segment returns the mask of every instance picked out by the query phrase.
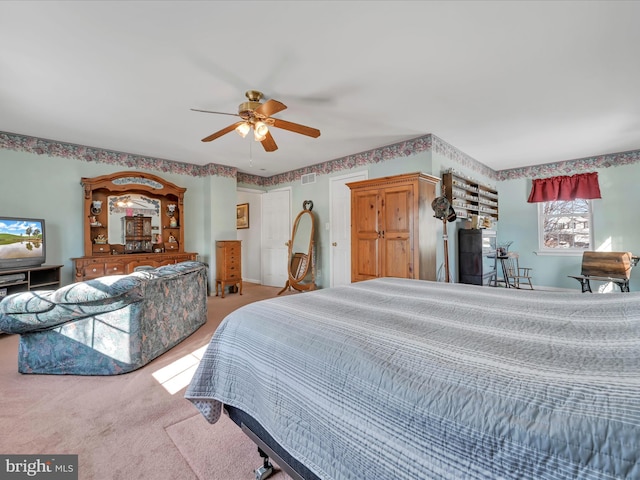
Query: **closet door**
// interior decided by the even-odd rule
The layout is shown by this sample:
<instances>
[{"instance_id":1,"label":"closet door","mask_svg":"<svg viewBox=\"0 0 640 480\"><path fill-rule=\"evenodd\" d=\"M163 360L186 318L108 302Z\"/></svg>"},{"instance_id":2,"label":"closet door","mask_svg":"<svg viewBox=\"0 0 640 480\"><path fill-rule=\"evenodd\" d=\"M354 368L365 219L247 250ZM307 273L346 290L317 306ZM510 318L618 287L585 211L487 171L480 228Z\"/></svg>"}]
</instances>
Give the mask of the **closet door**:
<instances>
[{"instance_id":1,"label":"closet door","mask_svg":"<svg viewBox=\"0 0 640 480\"><path fill-rule=\"evenodd\" d=\"M351 242L352 265L351 276L353 282L376 278L381 276L381 263L379 257L380 242L382 237L380 225L380 197L378 188L368 190L356 190L352 191L351 220L352 237Z\"/></svg>"},{"instance_id":2,"label":"closet door","mask_svg":"<svg viewBox=\"0 0 640 480\"><path fill-rule=\"evenodd\" d=\"M413 184L390 187L380 193L381 203L381 219L380 223L381 233L380 247L381 251L381 276L388 277L415 278L413 234L413 207L414 199Z\"/></svg>"},{"instance_id":3,"label":"closet door","mask_svg":"<svg viewBox=\"0 0 640 480\"><path fill-rule=\"evenodd\" d=\"M291 231L291 188L280 189L265 193L262 197L262 226L261 233L262 285L282 287L288 279L288 248L287 243L290 239Z\"/></svg>"}]
</instances>

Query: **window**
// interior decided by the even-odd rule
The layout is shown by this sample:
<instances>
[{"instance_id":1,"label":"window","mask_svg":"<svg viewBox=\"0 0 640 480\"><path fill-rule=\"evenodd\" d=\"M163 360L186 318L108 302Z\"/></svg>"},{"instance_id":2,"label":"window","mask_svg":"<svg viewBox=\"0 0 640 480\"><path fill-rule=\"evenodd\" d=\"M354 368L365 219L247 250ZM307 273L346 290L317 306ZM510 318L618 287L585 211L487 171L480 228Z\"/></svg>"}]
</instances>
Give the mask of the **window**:
<instances>
[{"instance_id":1,"label":"window","mask_svg":"<svg viewBox=\"0 0 640 480\"><path fill-rule=\"evenodd\" d=\"M592 212L592 204L590 200L581 199L567 201L559 200L539 203L539 246L541 251L565 252L591 250L593 245Z\"/></svg>"}]
</instances>

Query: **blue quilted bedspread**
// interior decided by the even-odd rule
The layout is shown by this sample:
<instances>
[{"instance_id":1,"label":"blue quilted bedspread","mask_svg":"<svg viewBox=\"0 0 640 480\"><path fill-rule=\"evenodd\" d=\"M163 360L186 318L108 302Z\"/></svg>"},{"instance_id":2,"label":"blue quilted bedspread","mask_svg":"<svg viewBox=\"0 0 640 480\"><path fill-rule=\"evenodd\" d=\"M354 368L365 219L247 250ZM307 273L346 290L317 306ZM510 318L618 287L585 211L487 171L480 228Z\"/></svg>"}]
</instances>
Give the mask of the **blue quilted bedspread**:
<instances>
[{"instance_id":1,"label":"blue quilted bedspread","mask_svg":"<svg viewBox=\"0 0 640 480\"><path fill-rule=\"evenodd\" d=\"M252 303L230 314L216 331L186 395L212 424L218 420L222 403L238 407L254 417L288 451L323 479L640 479L640 293L596 294L527 291L387 278Z\"/></svg>"}]
</instances>

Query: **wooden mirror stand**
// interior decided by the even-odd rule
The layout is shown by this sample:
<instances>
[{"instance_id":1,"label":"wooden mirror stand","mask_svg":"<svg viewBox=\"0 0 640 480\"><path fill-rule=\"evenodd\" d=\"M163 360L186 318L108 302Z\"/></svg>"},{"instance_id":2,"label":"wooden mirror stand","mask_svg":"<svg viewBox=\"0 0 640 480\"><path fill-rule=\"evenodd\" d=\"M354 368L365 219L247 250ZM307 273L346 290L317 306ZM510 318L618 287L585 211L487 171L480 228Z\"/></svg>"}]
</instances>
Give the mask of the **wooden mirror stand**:
<instances>
[{"instance_id":1,"label":"wooden mirror stand","mask_svg":"<svg viewBox=\"0 0 640 480\"><path fill-rule=\"evenodd\" d=\"M303 202L303 209L297 216L293 225L291 238L288 243L288 279L283 289L277 294L279 295L289 289L300 291L308 291L316 289L315 278L315 218L312 212L313 204L310 200Z\"/></svg>"}]
</instances>

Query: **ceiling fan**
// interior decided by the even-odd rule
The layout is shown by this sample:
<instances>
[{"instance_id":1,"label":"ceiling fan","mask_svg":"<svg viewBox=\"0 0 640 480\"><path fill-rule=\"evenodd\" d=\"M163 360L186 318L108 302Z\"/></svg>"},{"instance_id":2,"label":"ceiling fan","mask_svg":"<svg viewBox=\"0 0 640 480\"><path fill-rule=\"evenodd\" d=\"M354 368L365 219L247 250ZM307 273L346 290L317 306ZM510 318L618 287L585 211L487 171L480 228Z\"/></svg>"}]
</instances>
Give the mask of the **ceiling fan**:
<instances>
[{"instance_id":1,"label":"ceiling fan","mask_svg":"<svg viewBox=\"0 0 640 480\"><path fill-rule=\"evenodd\" d=\"M210 142L234 130L244 138L253 128L255 141L260 141L266 152L271 152L277 150L277 146L269 130L271 126L316 138L321 135L318 129L271 117L275 114L287 108L284 104L276 100L270 99L263 103L259 102L263 96L262 91L250 90L245 93L248 100L239 105L237 114L196 109L191 109L192 111L237 116L243 119L202 139L203 142Z\"/></svg>"}]
</instances>

